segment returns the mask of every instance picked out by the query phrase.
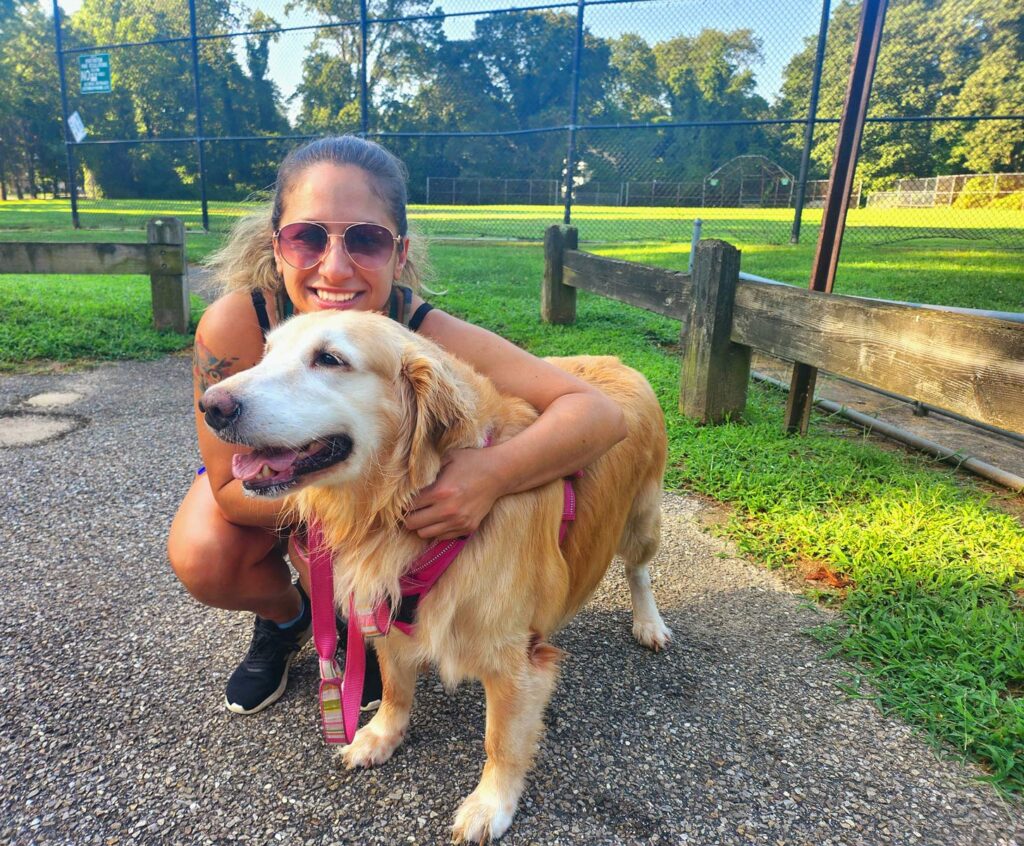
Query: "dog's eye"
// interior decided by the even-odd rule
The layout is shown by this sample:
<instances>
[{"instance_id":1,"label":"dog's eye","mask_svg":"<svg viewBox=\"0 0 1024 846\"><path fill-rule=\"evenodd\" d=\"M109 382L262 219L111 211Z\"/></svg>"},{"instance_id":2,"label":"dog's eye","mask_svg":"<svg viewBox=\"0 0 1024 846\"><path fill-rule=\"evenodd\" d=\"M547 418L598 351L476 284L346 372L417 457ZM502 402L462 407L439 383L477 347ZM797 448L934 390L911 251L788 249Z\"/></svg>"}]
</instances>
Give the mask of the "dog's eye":
<instances>
[{"instance_id":1,"label":"dog's eye","mask_svg":"<svg viewBox=\"0 0 1024 846\"><path fill-rule=\"evenodd\" d=\"M348 362L336 355L327 351L320 351L313 356L313 366L328 367L336 367L349 368Z\"/></svg>"}]
</instances>

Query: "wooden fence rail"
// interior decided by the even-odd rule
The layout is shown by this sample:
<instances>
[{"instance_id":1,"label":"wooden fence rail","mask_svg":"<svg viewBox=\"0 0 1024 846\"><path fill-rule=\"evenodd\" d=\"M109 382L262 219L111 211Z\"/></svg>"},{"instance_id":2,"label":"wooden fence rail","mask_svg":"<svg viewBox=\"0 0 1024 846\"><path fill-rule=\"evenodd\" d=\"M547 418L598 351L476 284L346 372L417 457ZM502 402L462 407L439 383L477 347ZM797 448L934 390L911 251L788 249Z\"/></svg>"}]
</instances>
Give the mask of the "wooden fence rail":
<instances>
[{"instance_id":1,"label":"wooden fence rail","mask_svg":"<svg viewBox=\"0 0 1024 846\"><path fill-rule=\"evenodd\" d=\"M147 223L147 243L82 243L18 242L0 243L0 274L144 274L150 276L154 324L157 329L187 333L189 329L190 309L184 225L181 220L174 218L156 218Z\"/></svg>"},{"instance_id":2,"label":"wooden fence rail","mask_svg":"<svg viewBox=\"0 0 1024 846\"><path fill-rule=\"evenodd\" d=\"M765 280L740 279L740 252L724 241L701 241L697 248L692 275L604 258L578 251L575 230L552 226L547 233L543 303L560 302L559 310L541 310L547 322L568 323L575 321L575 290L585 290L682 321L680 411L704 423L716 423L744 412L752 349L844 376L1013 432L1024 432L1024 323L973 312L813 292Z\"/></svg>"}]
</instances>

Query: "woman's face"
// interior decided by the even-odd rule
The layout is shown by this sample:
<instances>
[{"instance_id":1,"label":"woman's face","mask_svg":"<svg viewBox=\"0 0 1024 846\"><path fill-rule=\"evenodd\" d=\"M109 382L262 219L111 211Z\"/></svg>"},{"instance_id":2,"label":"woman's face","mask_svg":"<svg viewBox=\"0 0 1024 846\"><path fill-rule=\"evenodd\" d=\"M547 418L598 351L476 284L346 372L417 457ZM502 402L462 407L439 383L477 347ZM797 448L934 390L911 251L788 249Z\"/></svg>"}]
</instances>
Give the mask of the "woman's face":
<instances>
[{"instance_id":1,"label":"woman's face","mask_svg":"<svg viewBox=\"0 0 1024 846\"><path fill-rule=\"evenodd\" d=\"M408 239L403 237L383 267L369 270L354 263L346 250L341 236L350 224L362 222L378 224L397 234L397 226L385 204L372 190L369 176L358 166L318 163L300 173L285 196L279 230L294 222L320 222L331 235L328 250L322 261L307 269L297 269L284 260L279 241L275 239L274 250L277 269L284 281L288 295L298 313L329 309L384 310L393 282L400 276L408 255Z\"/></svg>"}]
</instances>

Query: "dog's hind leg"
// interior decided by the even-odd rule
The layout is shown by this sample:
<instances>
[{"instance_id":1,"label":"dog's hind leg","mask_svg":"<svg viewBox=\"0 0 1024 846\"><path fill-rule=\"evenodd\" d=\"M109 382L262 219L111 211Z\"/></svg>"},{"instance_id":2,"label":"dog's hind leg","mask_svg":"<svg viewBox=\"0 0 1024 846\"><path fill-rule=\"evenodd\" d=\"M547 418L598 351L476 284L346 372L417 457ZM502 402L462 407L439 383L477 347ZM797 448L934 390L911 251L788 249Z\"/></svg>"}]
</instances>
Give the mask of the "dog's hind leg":
<instances>
[{"instance_id":1,"label":"dog's hind leg","mask_svg":"<svg viewBox=\"0 0 1024 846\"><path fill-rule=\"evenodd\" d=\"M453 842L490 842L498 839L510 825L518 805L526 775L532 763L543 727L543 713L557 680L561 651L545 643L533 641L525 654L518 654L501 675L491 675L483 679L486 697L486 723L485 746L487 757L478 787L463 801L456 814L452 834Z\"/></svg>"},{"instance_id":2,"label":"dog's hind leg","mask_svg":"<svg viewBox=\"0 0 1024 846\"><path fill-rule=\"evenodd\" d=\"M390 649L383 637L377 643L383 686L381 704L376 714L368 724L357 731L352 743L344 747L341 752L343 763L348 768L369 767L385 763L401 743L407 729L414 696L418 665L401 660L401 656Z\"/></svg>"},{"instance_id":3,"label":"dog's hind leg","mask_svg":"<svg viewBox=\"0 0 1024 846\"><path fill-rule=\"evenodd\" d=\"M659 480L645 484L636 497L621 538L618 553L623 559L633 607L633 633L636 640L643 645L655 651L659 651L667 646L671 639L671 630L664 622L657 608L652 591L648 564L657 551L660 543L661 511L661 485Z\"/></svg>"}]
</instances>

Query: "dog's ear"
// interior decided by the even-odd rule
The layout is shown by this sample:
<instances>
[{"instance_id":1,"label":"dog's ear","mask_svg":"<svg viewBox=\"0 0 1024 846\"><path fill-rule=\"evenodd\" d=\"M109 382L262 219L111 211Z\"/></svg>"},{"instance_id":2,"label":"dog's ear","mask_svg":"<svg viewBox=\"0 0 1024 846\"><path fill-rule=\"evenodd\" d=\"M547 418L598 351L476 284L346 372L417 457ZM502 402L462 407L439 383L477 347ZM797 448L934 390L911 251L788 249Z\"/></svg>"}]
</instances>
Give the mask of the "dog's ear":
<instances>
[{"instance_id":1,"label":"dog's ear","mask_svg":"<svg viewBox=\"0 0 1024 846\"><path fill-rule=\"evenodd\" d=\"M408 442L408 464L410 480L415 491L432 483L440 467L440 458L449 449L472 438L473 399L453 368L442 358L426 354L411 343L405 349L402 360L402 377L406 387L412 428Z\"/></svg>"}]
</instances>

